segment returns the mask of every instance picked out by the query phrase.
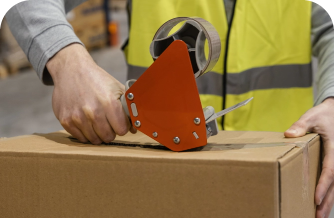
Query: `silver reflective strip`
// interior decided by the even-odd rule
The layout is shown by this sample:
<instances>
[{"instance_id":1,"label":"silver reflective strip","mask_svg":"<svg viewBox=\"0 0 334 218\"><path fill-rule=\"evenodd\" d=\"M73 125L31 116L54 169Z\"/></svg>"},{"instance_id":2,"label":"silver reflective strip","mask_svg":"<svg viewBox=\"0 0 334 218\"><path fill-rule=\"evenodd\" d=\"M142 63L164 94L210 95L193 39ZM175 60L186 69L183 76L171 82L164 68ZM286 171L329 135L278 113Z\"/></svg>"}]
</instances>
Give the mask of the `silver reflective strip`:
<instances>
[{"instance_id":1,"label":"silver reflective strip","mask_svg":"<svg viewBox=\"0 0 334 218\"><path fill-rule=\"evenodd\" d=\"M297 65L279 65L267 67L262 67L250 69L240 73L228 73L227 78L227 94L242 94L254 90L281 88L291 88L295 87L304 88L312 86L312 68L311 64ZM195 80L197 81L198 89L200 94L209 94L222 96L223 78L221 74L213 72L209 72ZM141 67L136 67L130 65L128 69L128 79L138 79L147 68Z\"/></svg>"},{"instance_id":2,"label":"silver reflective strip","mask_svg":"<svg viewBox=\"0 0 334 218\"><path fill-rule=\"evenodd\" d=\"M211 72L209 72L196 79L198 89L200 94L222 95L222 75L217 73ZM136 79L137 79L145 72L147 68L143 67L139 67L130 65L128 65L128 71L127 80Z\"/></svg>"},{"instance_id":3,"label":"silver reflective strip","mask_svg":"<svg viewBox=\"0 0 334 218\"><path fill-rule=\"evenodd\" d=\"M245 71L241 73L229 74L227 76L227 94L241 94L246 93L253 90L270 89L277 88L291 88L296 87L303 88L312 86L312 69L311 64L306 64L302 65L279 65L267 67L263 67L250 69Z\"/></svg>"},{"instance_id":4,"label":"silver reflective strip","mask_svg":"<svg viewBox=\"0 0 334 218\"><path fill-rule=\"evenodd\" d=\"M223 92L223 78L222 74L217 73L213 72L209 72L196 79L197 84L198 88L200 94L206 94L217 95L221 96Z\"/></svg>"}]
</instances>

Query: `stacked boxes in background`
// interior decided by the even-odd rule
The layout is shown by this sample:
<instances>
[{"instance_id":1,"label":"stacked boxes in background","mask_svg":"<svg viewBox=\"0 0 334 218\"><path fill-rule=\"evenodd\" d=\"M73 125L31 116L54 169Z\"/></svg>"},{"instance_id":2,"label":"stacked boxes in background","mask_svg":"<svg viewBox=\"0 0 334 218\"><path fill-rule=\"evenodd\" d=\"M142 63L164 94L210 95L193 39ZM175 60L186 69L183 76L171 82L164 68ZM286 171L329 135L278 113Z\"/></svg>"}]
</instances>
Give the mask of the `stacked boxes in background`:
<instances>
[{"instance_id":1,"label":"stacked boxes in background","mask_svg":"<svg viewBox=\"0 0 334 218\"><path fill-rule=\"evenodd\" d=\"M128 0L109 0L109 7L113 10L115 11L120 10L124 10L126 9L127 1Z\"/></svg>"},{"instance_id":2,"label":"stacked boxes in background","mask_svg":"<svg viewBox=\"0 0 334 218\"><path fill-rule=\"evenodd\" d=\"M108 28L106 22L106 13L104 9L104 0L88 0L71 11L69 12L67 17L69 22L72 26L75 33L84 44L89 51L95 48L101 48L107 45L108 41L108 36L107 32ZM5 79L8 75L17 73L20 70L31 66L26 56L13 36L5 19L4 19L1 26L0 33L0 79Z\"/></svg>"},{"instance_id":3,"label":"stacked boxes in background","mask_svg":"<svg viewBox=\"0 0 334 218\"><path fill-rule=\"evenodd\" d=\"M106 15L105 11L103 6L104 2L103 0L89 0L80 5L70 12L68 13L67 18L69 22L72 26L76 34L86 47L89 50L96 48L102 48L107 44L108 40L107 32Z\"/></svg>"}]
</instances>

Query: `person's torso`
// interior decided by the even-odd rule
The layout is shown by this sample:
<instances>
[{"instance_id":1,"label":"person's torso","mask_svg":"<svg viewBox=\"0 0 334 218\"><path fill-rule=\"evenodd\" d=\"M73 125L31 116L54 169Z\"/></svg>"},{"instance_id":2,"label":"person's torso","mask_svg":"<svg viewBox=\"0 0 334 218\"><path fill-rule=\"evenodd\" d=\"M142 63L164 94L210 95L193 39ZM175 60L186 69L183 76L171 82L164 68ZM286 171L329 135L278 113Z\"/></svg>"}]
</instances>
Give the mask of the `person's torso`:
<instances>
[{"instance_id":1,"label":"person's torso","mask_svg":"<svg viewBox=\"0 0 334 218\"><path fill-rule=\"evenodd\" d=\"M215 26L221 38L222 46L221 56L216 66L212 71L197 79L200 96L203 108L210 105L218 111L254 96L253 102L249 105L239 109L225 116L224 120L219 120L226 130L283 131L287 128L313 105L311 61L311 3L304 0L212 0L208 1L196 0L131 0L131 20L129 42L125 50L129 68L128 78L138 78L153 61L149 51L149 46L155 33L162 24L175 17L187 17L196 16L207 20Z\"/></svg>"}]
</instances>

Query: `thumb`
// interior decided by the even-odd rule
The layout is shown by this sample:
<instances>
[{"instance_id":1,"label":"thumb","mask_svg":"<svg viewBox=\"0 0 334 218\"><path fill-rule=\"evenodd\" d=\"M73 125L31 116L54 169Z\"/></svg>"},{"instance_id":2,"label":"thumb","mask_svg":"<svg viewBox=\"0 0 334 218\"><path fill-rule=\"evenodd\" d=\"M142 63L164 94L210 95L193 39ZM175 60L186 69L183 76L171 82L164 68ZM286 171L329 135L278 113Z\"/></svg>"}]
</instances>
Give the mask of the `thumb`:
<instances>
[{"instance_id":1,"label":"thumb","mask_svg":"<svg viewBox=\"0 0 334 218\"><path fill-rule=\"evenodd\" d=\"M300 119L292 125L289 129L285 131L284 135L288 138L294 138L304 136L309 130L310 132L311 127L309 123L310 122L307 122L305 118L301 117L303 118Z\"/></svg>"}]
</instances>

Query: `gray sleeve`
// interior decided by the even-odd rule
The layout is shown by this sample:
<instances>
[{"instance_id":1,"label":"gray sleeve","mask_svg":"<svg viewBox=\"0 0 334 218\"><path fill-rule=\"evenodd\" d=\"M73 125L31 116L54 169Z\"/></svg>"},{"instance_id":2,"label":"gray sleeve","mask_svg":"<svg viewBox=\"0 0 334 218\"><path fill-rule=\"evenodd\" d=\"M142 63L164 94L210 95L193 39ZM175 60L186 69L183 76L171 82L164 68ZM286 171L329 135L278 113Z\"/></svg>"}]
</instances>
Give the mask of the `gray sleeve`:
<instances>
[{"instance_id":1,"label":"gray sleeve","mask_svg":"<svg viewBox=\"0 0 334 218\"><path fill-rule=\"evenodd\" d=\"M86 0L28 0L20 3L11 8L6 15L6 19L13 34L18 43L23 50L33 67L44 84L50 85L54 84L51 77L45 66L49 59L53 57L60 50L70 44L74 43L78 43L82 44L75 34L71 26L66 19L66 13Z\"/></svg>"},{"instance_id":2,"label":"gray sleeve","mask_svg":"<svg viewBox=\"0 0 334 218\"><path fill-rule=\"evenodd\" d=\"M315 80L317 89L317 97L315 100L315 105L322 103L326 98L330 97L334 97L334 31L332 22L330 17L326 11L320 6L314 3L313 2L312 9L312 50L313 56L318 57L318 71L316 74Z\"/></svg>"}]
</instances>

